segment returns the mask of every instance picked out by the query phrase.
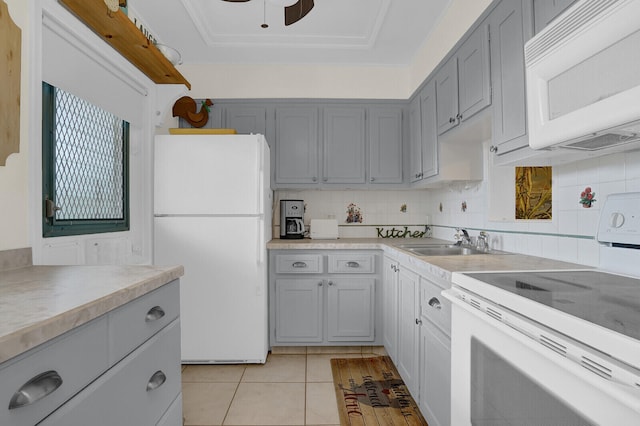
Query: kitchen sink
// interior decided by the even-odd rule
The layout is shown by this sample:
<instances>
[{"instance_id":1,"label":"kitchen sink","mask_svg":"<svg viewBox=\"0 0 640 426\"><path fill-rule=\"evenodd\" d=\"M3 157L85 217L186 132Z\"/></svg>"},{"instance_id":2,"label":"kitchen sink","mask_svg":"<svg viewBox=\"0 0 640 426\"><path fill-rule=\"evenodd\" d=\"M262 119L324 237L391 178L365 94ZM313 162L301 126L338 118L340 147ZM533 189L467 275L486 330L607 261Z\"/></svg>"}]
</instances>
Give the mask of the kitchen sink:
<instances>
[{"instance_id":1,"label":"kitchen sink","mask_svg":"<svg viewBox=\"0 0 640 426\"><path fill-rule=\"evenodd\" d=\"M403 244L396 246L399 248L421 256L448 256L465 255L488 254L508 254L504 252L493 250L484 250L473 247L453 244L426 244L422 243L420 244Z\"/></svg>"}]
</instances>

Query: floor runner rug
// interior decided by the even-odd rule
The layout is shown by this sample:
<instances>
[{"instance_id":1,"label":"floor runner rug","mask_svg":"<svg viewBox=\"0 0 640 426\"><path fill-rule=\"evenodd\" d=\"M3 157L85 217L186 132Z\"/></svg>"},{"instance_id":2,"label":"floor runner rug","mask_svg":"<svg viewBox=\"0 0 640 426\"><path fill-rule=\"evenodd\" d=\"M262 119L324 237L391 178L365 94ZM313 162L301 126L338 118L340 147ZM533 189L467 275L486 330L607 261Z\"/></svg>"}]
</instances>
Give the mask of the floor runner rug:
<instances>
[{"instance_id":1,"label":"floor runner rug","mask_svg":"<svg viewBox=\"0 0 640 426\"><path fill-rule=\"evenodd\" d=\"M418 408L388 355L379 357L365 358L331 359L331 365L341 424L343 426L370 425L383 425L387 426L404 425L427 425Z\"/></svg>"}]
</instances>

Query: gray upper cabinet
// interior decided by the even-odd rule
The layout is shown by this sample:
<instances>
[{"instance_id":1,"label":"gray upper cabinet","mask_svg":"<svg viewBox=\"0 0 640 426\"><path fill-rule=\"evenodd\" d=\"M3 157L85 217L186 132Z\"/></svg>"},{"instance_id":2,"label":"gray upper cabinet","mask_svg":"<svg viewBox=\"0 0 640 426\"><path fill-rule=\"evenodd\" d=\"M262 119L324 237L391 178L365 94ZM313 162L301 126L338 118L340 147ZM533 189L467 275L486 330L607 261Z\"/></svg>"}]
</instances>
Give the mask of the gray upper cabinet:
<instances>
[{"instance_id":1,"label":"gray upper cabinet","mask_svg":"<svg viewBox=\"0 0 640 426\"><path fill-rule=\"evenodd\" d=\"M577 0L533 0L534 20L534 30L536 34L549 24L552 20L573 4Z\"/></svg>"},{"instance_id":2,"label":"gray upper cabinet","mask_svg":"<svg viewBox=\"0 0 640 426\"><path fill-rule=\"evenodd\" d=\"M365 183L365 109L360 107L325 107L324 112L324 141L323 172L322 179L323 183L336 183L340 184Z\"/></svg>"},{"instance_id":3,"label":"gray upper cabinet","mask_svg":"<svg viewBox=\"0 0 640 426\"><path fill-rule=\"evenodd\" d=\"M430 81L423 89L420 95L421 139L421 161L422 165L421 178L428 178L437 175L439 170L438 153L438 138L436 120L436 97L435 84Z\"/></svg>"},{"instance_id":4,"label":"gray upper cabinet","mask_svg":"<svg viewBox=\"0 0 640 426\"><path fill-rule=\"evenodd\" d=\"M459 120L464 121L491 104L490 61L489 38L489 25L485 23L476 29L460 48L457 53L458 63L458 70Z\"/></svg>"},{"instance_id":5,"label":"gray upper cabinet","mask_svg":"<svg viewBox=\"0 0 640 426\"><path fill-rule=\"evenodd\" d=\"M435 77L437 97L437 124L438 134L441 134L454 127L458 124L458 68L457 57L451 57L442 67L437 73Z\"/></svg>"},{"instance_id":6,"label":"gray upper cabinet","mask_svg":"<svg viewBox=\"0 0 640 426\"><path fill-rule=\"evenodd\" d=\"M235 105L229 105L224 108L226 128L236 129L237 133L242 134L261 134L266 135L266 107L258 107Z\"/></svg>"},{"instance_id":7,"label":"gray upper cabinet","mask_svg":"<svg viewBox=\"0 0 640 426\"><path fill-rule=\"evenodd\" d=\"M302 106L298 107L277 107L275 112L276 122L275 159L275 184L312 184L318 182L319 176L318 169L319 165L318 126L318 108L314 107Z\"/></svg>"},{"instance_id":8,"label":"gray upper cabinet","mask_svg":"<svg viewBox=\"0 0 640 426\"><path fill-rule=\"evenodd\" d=\"M368 122L369 138L369 181L373 183L402 183L403 179L402 156L402 107L371 107L369 110Z\"/></svg>"},{"instance_id":9,"label":"gray upper cabinet","mask_svg":"<svg viewBox=\"0 0 640 426\"><path fill-rule=\"evenodd\" d=\"M526 37L530 30L523 19L523 6L520 0L514 1L504 0L495 8L490 17L491 57L491 71L493 90L493 144L492 151L498 155L502 155L523 147L528 146L524 55L523 47Z\"/></svg>"},{"instance_id":10,"label":"gray upper cabinet","mask_svg":"<svg viewBox=\"0 0 640 426\"><path fill-rule=\"evenodd\" d=\"M434 79L425 85L412 102L410 109L410 130L411 134L410 141L410 161L411 167L410 182L416 182L434 176L438 174L438 138L436 106L436 91Z\"/></svg>"},{"instance_id":11,"label":"gray upper cabinet","mask_svg":"<svg viewBox=\"0 0 640 426\"><path fill-rule=\"evenodd\" d=\"M416 96L410 105L408 115L410 159L410 163L409 178L410 182L415 182L422 179L422 151L421 136L420 97Z\"/></svg>"},{"instance_id":12,"label":"gray upper cabinet","mask_svg":"<svg viewBox=\"0 0 640 426\"><path fill-rule=\"evenodd\" d=\"M488 24L483 24L476 29L437 73L435 77L436 82L437 106L437 120L438 134L442 134L475 114L491 104L490 58L489 45L489 31Z\"/></svg>"}]
</instances>

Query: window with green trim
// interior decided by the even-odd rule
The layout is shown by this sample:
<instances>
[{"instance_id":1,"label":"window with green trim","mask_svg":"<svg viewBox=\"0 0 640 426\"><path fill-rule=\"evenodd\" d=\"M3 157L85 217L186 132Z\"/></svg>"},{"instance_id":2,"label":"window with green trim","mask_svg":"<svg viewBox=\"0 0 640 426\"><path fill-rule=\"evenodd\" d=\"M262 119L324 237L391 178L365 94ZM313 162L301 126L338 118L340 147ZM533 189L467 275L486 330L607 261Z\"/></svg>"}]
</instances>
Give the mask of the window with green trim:
<instances>
[{"instance_id":1,"label":"window with green trim","mask_svg":"<svg viewBox=\"0 0 640 426\"><path fill-rule=\"evenodd\" d=\"M43 179L43 236L48 237L123 231L129 230L129 123L94 105L65 91L43 82L43 133L42 137Z\"/></svg>"}]
</instances>

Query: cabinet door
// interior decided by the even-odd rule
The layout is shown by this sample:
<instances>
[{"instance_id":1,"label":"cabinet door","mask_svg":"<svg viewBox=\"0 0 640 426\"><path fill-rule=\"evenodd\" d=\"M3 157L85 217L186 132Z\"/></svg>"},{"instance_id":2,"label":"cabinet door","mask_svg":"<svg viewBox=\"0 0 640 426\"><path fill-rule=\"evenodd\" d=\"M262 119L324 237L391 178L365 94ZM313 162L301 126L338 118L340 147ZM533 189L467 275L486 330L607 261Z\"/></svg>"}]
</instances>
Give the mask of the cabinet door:
<instances>
[{"instance_id":1,"label":"cabinet door","mask_svg":"<svg viewBox=\"0 0 640 426\"><path fill-rule=\"evenodd\" d=\"M550 22L572 4L577 0L533 0L534 16L534 29L536 34L546 27Z\"/></svg>"},{"instance_id":2,"label":"cabinet door","mask_svg":"<svg viewBox=\"0 0 640 426\"><path fill-rule=\"evenodd\" d=\"M314 107L284 107L276 109L275 172L275 183L291 183L295 184L314 183L318 182L319 153L318 142L318 109Z\"/></svg>"},{"instance_id":3,"label":"cabinet door","mask_svg":"<svg viewBox=\"0 0 640 426\"><path fill-rule=\"evenodd\" d=\"M459 121L464 121L491 104L489 34L489 28L488 24L483 24L474 31L459 49L457 53L458 73L458 85L459 105L457 117Z\"/></svg>"},{"instance_id":4,"label":"cabinet door","mask_svg":"<svg viewBox=\"0 0 640 426\"><path fill-rule=\"evenodd\" d=\"M276 314L275 334L277 342L322 342L323 338L322 320L323 316L323 281L319 278L312 279L293 278L291 279L279 279L275 280Z\"/></svg>"},{"instance_id":5,"label":"cabinet door","mask_svg":"<svg viewBox=\"0 0 640 426\"><path fill-rule=\"evenodd\" d=\"M328 318L328 341L374 341L374 328L375 284L375 278L330 278L328 282L328 304L327 308Z\"/></svg>"},{"instance_id":6,"label":"cabinet door","mask_svg":"<svg viewBox=\"0 0 640 426\"><path fill-rule=\"evenodd\" d=\"M434 326L427 318L423 316L420 331L420 385L419 406L423 415L430 426L450 426L451 399L450 395L451 359L449 338Z\"/></svg>"},{"instance_id":7,"label":"cabinet door","mask_svg":"<svg viewBox=\"0 0 640 426\"><path fill-rule=\"evenodd\" d=\"M385 349L393 361L397 364L398 315L398 262L390 258L385 256L383 260L382 304L383 316L383 325L382 338Z\"/></svg>"},{"instance_id":8,"label":"cabinet door","mask_svg":"<svg viewBox=\"0 0 640 426\"><path fill-rule=\"evenodd\" d=\"M266 108L262 107L255 107L235 105L230 105L225 108L225 127L236 129L237 133L242 134L259 134L266 135Z\"/></svg>"},{"instance_id":9,"label":"cabinet door","mask_svg":"<svg viewBox=\"0 0 640 426\"><path fill-rule=\"evenodd\" d=\"M438 136L436 118L436 101L435 84L432 81L425 86L420 96L421 126L421 145L422 171L422 178L426 178L437 175L439 170L438 165Z\"/></svg>"},{"instance_id":10,"label":"cabinet door","mask_svg":"<svg viewBox=\"0 0 640 426\"><path fill-rule=\"evenodd\" d=\"M365 108L333 107L326 107L324 111L324 132L323 183L365 183Z\"/></svg>"},{"instance_id":11,"label":"cabinet door","mask_svg":"<svg viewBox=\"0 0 640 426\"><path fill-rule=\"evenodd\" d=\"M418 394L418 367L419 345L418 293L419 279L418 275L401 265L399 274L398 289L398 361L396 364L398 371L406 384L411 394L417 398Z\"/></svg>"},{"instance_id":12,"label":"cabinet door","mask_svg":"<svg viewBox=\"0 0 640 426\"><path fill-rule=\"evenodd\" d=\"M402 109L399 107L374 107L369 109L369 180L373 183L400 183L403 181L402 158Z\"/></svg>"},{"instance_id":13,"label":"cabinet door","mask_svg":"<svg viewBox=\"0 0 640 426\"><path fill-rule=\"evenodd\" d=\"M409 110L409 132L410 154L410 167L409 176L410 182L415 182L422 179L422 151L421 126L420 95L417 95L410 105Z\"/></svg>"},{"instance_id":14,"label":"cabinet door","mask_svg":"<svg viewBox=\"0 0 640 426\"><path fill-rule=\"evenodd\" d=\"M508 1L504 0L493 11L490 19L491 43L491 52L493 95L493 130L492 134L494 150L499 156L528 145L526 107L526 96L524 54L525 29L523 19L522 1Z\"/></svg>"},{"instance_id":15,"label":"cabinet door","mask_svg":"<svg viewBox=\"0 0 640 426\"><path fill-rule=\"evenodd\" d=\"M437 73L435 77L437 109L437 122L438 134L442 134L458 124L457 116L458 112L458 65L456 57L451 57Z\"/></svg>"}]
</instances>

